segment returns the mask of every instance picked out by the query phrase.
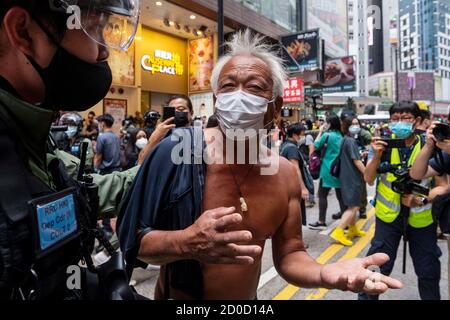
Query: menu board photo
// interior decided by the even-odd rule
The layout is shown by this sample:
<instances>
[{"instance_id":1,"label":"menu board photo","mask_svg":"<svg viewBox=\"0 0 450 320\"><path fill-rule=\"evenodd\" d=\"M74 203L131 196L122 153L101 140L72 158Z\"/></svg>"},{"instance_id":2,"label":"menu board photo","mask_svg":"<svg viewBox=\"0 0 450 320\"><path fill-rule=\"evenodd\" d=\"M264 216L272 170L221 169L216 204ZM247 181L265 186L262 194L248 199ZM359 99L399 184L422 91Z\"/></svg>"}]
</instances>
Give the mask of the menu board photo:
<instances>
[{"instance_id":1,"label":"menu board photo","mask_svg":"<svg viewBox=\"0 0 450 320\"><path fill-rule=\"evenodd\" d=\"M292 72L318 69L320 66L320 45L319 30L313 30L282 37L281 41L282 45L291 58L291 61L287 63L287 70Z\"/></svg>"},{"instance_id":2,"label":"menu board photo","mask_svg":"<svg viewBox=\"0 0 450 320\"><path fill-rule=\"evenodd\" d=\"M346 57L330 59L326 61L324 71L324 82L320 82L312 83L310 87L305 89L305 94L335 93L344 92L351 92L356 91L356 81L355 58L352 56L346 56Z\"/></svg>"},{"instance_id":3,"label":"menu board photo","mask_svg":"<svg viewBox=\"0 0 450 320\"><path fill-rule=\"evenodd\" d=\"M214 65L214 39L211 35L211 37L202 38L189 41L189 93L211 91L211 78Z\"/></svg>"}]
</instances>

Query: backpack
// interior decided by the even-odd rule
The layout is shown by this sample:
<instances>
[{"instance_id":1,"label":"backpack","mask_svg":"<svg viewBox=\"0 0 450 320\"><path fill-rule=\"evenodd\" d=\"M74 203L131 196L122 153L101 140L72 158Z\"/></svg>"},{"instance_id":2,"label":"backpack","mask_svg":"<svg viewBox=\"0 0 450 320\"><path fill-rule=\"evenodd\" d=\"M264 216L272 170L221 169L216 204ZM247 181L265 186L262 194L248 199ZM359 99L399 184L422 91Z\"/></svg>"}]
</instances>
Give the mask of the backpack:
<instances>
[{"instance_id":1,"label":"backpack","mask_svg":"<svg viewBox=\"0 0 450 320\"><path fill-rule=\"evenodd\" d=\"M331 165L330 172L333 177L338 178L340 177L341 165L341 161L342 151L344 147L346 139L345 136L341 144L339 153L335 160L333 161Z\"/></svg>"},{"instance_id":2,"label":"backpack","mask_svg":"<svg viewBox=\"0 0 450 320\"><path fill-rule=\"evenodd\" d=\"M307 165L301 152L299 152L300 157L302 158L302 162L303 164L301 168L300 169L302 176L303 181L310 194L314 194L314 180L310 173ZM290 145L286 144L280 149L280 153L281 155L288 146ZM291 147L295 148L296 147L292 145Z\"/></svg>"},{"instance_id":3,"label":"backpack","mask_svg":"<svg viewBox=\"0 0 450 320\"><path fill-rule=\"evenodd\" d=\"M315 150L311 155L309 161L309 171L313 179L316 180L320 178L320 169L322 164L322 160L324 157L326 153L327 147L328 147L329 135L327 135L324 145L321 150Z\"/></svg>"}]
</instances>

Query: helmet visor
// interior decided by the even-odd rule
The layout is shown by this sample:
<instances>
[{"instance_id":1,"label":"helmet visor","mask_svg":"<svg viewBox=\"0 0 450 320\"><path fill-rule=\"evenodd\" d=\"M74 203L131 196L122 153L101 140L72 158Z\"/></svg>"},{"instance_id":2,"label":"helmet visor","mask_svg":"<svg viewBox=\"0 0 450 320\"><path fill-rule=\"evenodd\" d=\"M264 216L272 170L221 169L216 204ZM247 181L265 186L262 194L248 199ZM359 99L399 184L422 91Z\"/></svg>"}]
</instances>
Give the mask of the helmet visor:
<instances>
[{"instance_id":1,"label":"helmet visor","mask_svg":"<svg viewBox=\"0 0 450 320\"><path fill-rule=\"evenodd\" d=\"M92 39L96 42L106 47L125 51L130 47L135 37L138 28L140 9L140 0L82 0L80 3L80 12L77 16L78 21L83 31Z\"/></svg>"}]
</instances>

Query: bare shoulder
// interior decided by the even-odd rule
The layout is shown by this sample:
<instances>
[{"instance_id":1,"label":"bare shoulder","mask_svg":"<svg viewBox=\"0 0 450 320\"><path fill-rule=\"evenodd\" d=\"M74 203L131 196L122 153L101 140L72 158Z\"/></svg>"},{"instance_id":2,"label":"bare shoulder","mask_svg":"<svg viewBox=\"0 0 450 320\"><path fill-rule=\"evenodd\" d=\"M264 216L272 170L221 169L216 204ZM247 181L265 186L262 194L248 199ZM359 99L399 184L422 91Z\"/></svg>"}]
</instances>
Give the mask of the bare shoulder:
<instances>
[{"instance_id":1,"label":"bare shoulder","mask_svg":"<svg viewBox=\"0 0 450 320\"><path fill-rule=\"evenodd\" d=\"M298 175L295 167L290 161L285 158L275 154L271 154L271 163L277 163L277 173L278 179L283 186L284 190L288 193L290 198L295 197L297 198L300 193L301 195L301 190Z\"/></svg>"}]
</instances>

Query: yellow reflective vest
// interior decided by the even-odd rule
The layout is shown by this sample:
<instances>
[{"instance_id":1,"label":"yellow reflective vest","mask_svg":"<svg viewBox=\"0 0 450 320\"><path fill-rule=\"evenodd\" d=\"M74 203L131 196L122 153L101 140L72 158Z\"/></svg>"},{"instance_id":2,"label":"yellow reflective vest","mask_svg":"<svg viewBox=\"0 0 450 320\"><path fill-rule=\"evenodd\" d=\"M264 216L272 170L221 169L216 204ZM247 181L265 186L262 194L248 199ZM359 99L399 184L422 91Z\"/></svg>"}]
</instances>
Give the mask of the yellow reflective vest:
<instances>
[{"instance_id":1,"label":"yellow reflective vest","mask_svg":"<svg viewBox=\"0 0 450 320\"><path fill-rule=\"evenodd\" d=\"M396 181L396 177L391 173L381 175L378 182L376 200L376 216L385 223L391 223L397 219L401 209L401 195L392 190L392 182ZM430 226L433 222L432 211L432 204L431 203L420 207L411 208L408 221L410 226L417 228L422 228ZM414 149L407 163L408 167L411 167L422 148L422 142L420 136L418 136L418 141L414 147ZM391 155L390 164L401 164L400 149L392 149ZM424 179L420 184L430 189L431 185L431 179Z\"/></svg>"}]
</instances>

